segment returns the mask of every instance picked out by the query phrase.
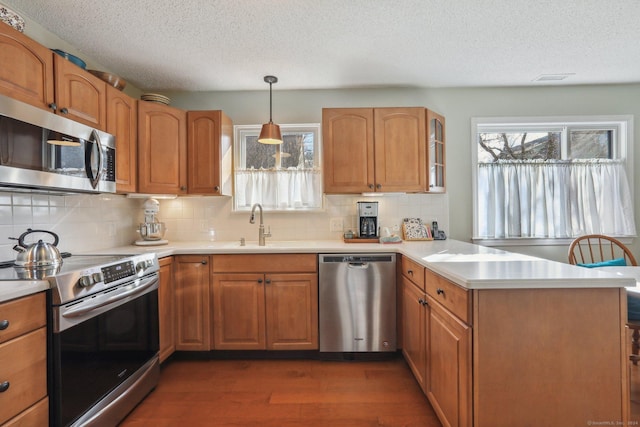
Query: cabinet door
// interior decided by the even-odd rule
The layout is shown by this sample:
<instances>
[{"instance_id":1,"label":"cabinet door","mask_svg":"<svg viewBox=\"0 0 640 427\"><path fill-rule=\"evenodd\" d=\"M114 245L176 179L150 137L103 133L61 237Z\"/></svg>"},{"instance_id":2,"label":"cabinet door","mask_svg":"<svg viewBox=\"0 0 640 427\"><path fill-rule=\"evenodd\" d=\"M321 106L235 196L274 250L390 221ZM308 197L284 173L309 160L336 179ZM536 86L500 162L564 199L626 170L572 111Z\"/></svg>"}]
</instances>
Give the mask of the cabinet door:
<instances>
[{"instance_id":1,"label":"cabinet door","mask_svg":"<svg viewBox=\"0 0 640 427\"><path fill-rule=\"evenodd\" d=\"M50 111L50 106L54 101L53 52L8 25L0 25L0 76L0 93L10 97Z\"/></svg>"},{"instance_id":2,"label":"cabinet door","mask_svg":"<svg viewBox=\"0 0 640 427\"><path fill-rule=\"evenodd\" d=\"M402 340L403 344L402 351L406 361L413 373L421 388L425 389L426 359L425 349L426 327L426 314L429 308L423 304L426 298L424 293L405 277L401 276L402 300Z\"/></svg>"},{"instance_id":3,"label":"cabinet door","mask_svg":"<svg viewBox=\"0 0 640 427\"><path fill-rule=\"evenodd\" d=\"M445 192L445 118L442 116L428 109L427 114L427 133L429 141L428 161L429 167L429 192Z\"/></svg>"},{"instance_id":4,"label":"cabinet door","mask_svg":"<svg viewBox=\"0 0 640 427\"><path fill-rule=\"evenodd\" d=\"M201 350L206 351L210 350L210 316L209 306L210 302L209 295L210 264L208 256L188 255L174 257L175 312L176 320L175 326L176 350Z\"/></svg>"},{"instance_id":5,"label":"cabinet door","mask_svg":"<svg viewBox=\"0 0 640 427\"><path fill-rule=\"evenodd\" d=\"M138 105L138 189L139 193L164 194L187 194L187 176L186 172L187 160L186 133L186 113L178 109L152 102L140 101Z\"/></svg>"},{"instance_id":6,"label":"cabinet door","mask_svg":"<svg viewBox=\"0 0 640 427\"><path fill-rule=\"evenodd\" d=\"M471 426L471 331L470 327L460 321L428 296L429 306L427 328L427 354L426 393L429 400L444 426L464 427Z\"/></svg>"},{"instance_id":7,"label":"cabinet door","mask_svg":"<svg viewBox=\"0 0 640 427\"><path fill-rule=\"evenodd\" d=\"M160 362L166 360L175 350L175 334L174 330L175 318L175 297L173 271L173 261L172 257L167 257L159 260L160 264L160 280L158 293L159 329L159 338L160 350L159 352Z\"/></svg>"},{"instance_id":8,"label":"cabinet door","mask_svg":"<svg viewBox=\"0 0 640 427\"><path fill-rule=\"evenodd\" d=\"M230 119L221 111L188 111L187 116L187 123L188 143L187 147L188 169L188 194L216 195L232 195L232 157L233 125Z\"/></svg>"},{"instance_id":9,"label":"cabinet door","mask_svg":"<svg viewBox=\"0 0 640 427\"><path fill-rule=\"evenodd\" d=\"M318 287L316 274L266 274L265 279L266 320L267 350L309 350L318 349Z\"/></svg>"},{"instance_id":10,"label":"cabinet door","mask_svg":"<svg viewBox=\"0 0 640 427\"><path fill-rule=\"evenodd\" d=\"M120 91L110 86L107 89L107 122L106 131L116 137L116 178L117 192L122 193L136 193L137 187L137 101Z\"/></svg>"},{"instance_id":11,"label":"cabinet door","mask_svg":"<svg viewBox=\"0 0 640 427\"><path fill-rule=\"evenodd\" d=\"M214 330L213 334L214 344L213 348L217 350L250 350L265 349L266 345L265 332L265 311L264 274L214 274L212 284L214 324Z\"/></svg>"},{"instance_id":12,"label":"cabinet door","mask_svg":"<svg viewBox=\"0 0 640 427\"><path fill-rule=\"evenodd\" d=\"M106 130L106 83L97 77L89 73L57 54L54 57L56 113L71 119L101 130Z\"/></svg>"},{"instance_id":13,"label":"cabinet door","mask_svg":"<svg viewBox=\"0 0 640 427\"><path fill-rule=\"evenodd\" d=\"M348 108L346 109L323 109L323 137L324 189L325 193L358 193L375 191L374 160L374 133L373 108Z\"/></svg>"},{"instance_id":14,"label":"cabinet door","mask_svg":"<svg viewBox=\"0 0 640 427\"><path fill-rule=\"evenodd\" d=\"M394 108L374 109L375 137L375 181L376 191L426 192L427 186L426 119L426 109L417 108Z\"/></svg>"}]
</instances>

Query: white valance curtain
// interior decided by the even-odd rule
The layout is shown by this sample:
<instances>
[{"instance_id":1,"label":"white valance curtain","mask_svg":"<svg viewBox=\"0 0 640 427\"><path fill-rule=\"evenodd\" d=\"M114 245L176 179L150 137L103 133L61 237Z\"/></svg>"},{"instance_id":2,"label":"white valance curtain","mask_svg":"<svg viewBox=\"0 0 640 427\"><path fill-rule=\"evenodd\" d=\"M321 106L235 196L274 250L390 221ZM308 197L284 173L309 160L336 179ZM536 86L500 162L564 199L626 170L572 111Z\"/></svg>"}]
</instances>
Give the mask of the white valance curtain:
<instances>
[{"instance_id":1,"label":"white valance curtain","mask_svg":"<svg viewBox=\"0 0 640 427\"><path fill-rule=\"evenodd\" d=\"M506 161L478 164L478 238L571 238L585 234L602 234L614 236L636 236L632 201L624 165L618 160L599 159L580 161Z\"/></svg>"},{"instance_id":2,"label":"white valance curtain","mask_svg":"<svg viewBox=\"0 0 640 427\"><path fill-rule=\"evenodd\" d=\"M260 203L265 209L280 210L299 208L317 209L322 207L322 177L319 170L301 170L295 169L261 170L252 169L250 170L236 170L235 193L237 207L250 207L255 203Z\"/></svg>"}]
</instances>

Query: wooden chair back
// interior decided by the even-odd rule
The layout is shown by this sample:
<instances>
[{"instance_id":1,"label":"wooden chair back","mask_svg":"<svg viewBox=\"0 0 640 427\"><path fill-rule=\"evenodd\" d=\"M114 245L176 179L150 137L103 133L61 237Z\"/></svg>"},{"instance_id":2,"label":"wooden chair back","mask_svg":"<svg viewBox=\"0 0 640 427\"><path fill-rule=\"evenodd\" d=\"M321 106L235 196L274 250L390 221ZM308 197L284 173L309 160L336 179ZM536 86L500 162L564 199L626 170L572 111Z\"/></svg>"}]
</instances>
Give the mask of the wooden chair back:
<instances>
[{"instance_id":1,"label":"wooden chair back","mask_svg":"<svg viewBox=\"0 0 640 427\"><path fill-rule=\"evenodd\" d=\"M628 266L638 266L635 258L631 252L625 245L615 238L603 235L594 234L579 237L574 240L569 247L568 256L570 264L588 264L606 261L619 258L624 258Z\"/></svg>"}]
</instances>

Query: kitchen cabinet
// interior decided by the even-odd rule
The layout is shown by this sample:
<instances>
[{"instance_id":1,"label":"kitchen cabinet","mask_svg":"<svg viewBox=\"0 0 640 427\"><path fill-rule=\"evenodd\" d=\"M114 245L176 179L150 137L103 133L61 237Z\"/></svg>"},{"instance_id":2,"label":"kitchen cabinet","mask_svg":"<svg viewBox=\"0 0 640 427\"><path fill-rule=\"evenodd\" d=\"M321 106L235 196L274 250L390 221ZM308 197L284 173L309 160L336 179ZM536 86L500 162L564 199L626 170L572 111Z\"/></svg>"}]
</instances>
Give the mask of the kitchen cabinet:
<instances>
[{"instance_id":1,"label":"kitchen cabinet","mask_svg":"<svg viewBox=\"0 0 640 427\"><path fill-rule=\"evenodd\" d=\"M232 157L233 135L233 124L230 118L221 111L187 111L187 125L188 193L203 195L232 195Z\"/></svg>"},{"instance_id":2,"label":"kitchen cabinet","mask_svg":"<svg viewBox=\"0 0 640 427\"><path fill-rule=\"evenodd\" d=\"M174 257L175 313L175 350L200 351L210 351L210 299L209 295L210 283L210 257L206 255L180 255Z\"/></svg>"},{"instance_id":3,"label":"kitchen cabinet","mask_svg":"<svg viewBox=\"0 0 640 427\"><path fill-rule=\"evenodd\" d=\"M116 142L116 191L119 193L135 193L137 190L137 122L138 124L137 100L108 85L106 94L107 96L107 117L106 132L115 136Z\"/></svg>"},{"instance_id":4,"label":"kitchen cabinet","mask_svg":"<svg viewBox=\"0 0 640 427\"><path fill-rule=\"evenodd\" d=\"M420 107L397 108L328 108L323 110L324 189L326 193L399 192L426 192L429 188L428 183L427 116L428 110Z\"/></svg>"},{"instance_id":5,"label":"kitchen cabinet","mask_svg":"<svg viewBox=\"0 0 640 427\"><path fill-rule=\"evenodd\" d=\"M470 292L425 269L425 288L427 295L426 303L429 307L426 325L426 359L425 392L434 410L445 426L472 426L472 379L471 326L465 322L470 322L471 304Z\"/></svg>"},{"instance_id":6,"label":"kitchen cabinet","mask_svg":"<svg viewBox=\"0 0 640 427\"><path fill-rule=\"evenodd\" d=\"M213 258L212 308L214 316L213 348L217 350L311 350L318 349L318 308L317 259L316 254L258 255L246 255L218 255Z\"/></svg>"},{"instance_id":7,"label":"kitchen cabinet","mask_svg":"<svg viewBox=\"0 0 640 427\"><path fill-rule=\"evenodd\" d=\"M2 24L0 28L0 80L0 93L10 97L46 110L50 110L50 104L54 103L54 74L53 55L52 51L23 34L8 25Z\"/></svg>"},{"instance_id":8,"label":"kitchen cabinet","mask_svg":"<svg viewBox=\"0 0 640 427\"><path fill-rule=\"evenodd\" d=\"M429 148L428 152L429 170L429 192L445 192L445 143L446 139L445 134L445 117L431 110L427 110L427 131Z\"/></svg>"},{"instance_id":9,"label":"kitchen cabinet","mask_svg":"<svg viewBox=\"0 0 640 427\"><path fill-rule=\"evenodd\" d=\"M53 111L73 120L101 130L106 130L106 83L98 78L7 25L1 25L0 30L0 60L3 65L0 70L0 93L41 108Z\"/></svg>"},{"instance_id":10,"label":"kitchen cabinet","mask_svg":"<svg viewBox=\"0 0 640 427\"><path fill-rule=\"evenodd\" d=\"M169 106L153 102L142 101L138 102L138 192L153 194L168 194L187 195L187 149L186 112Z\"/></svg>"},{"instance_id":11,"label":"kitchen cabinet","mask_svg":"<svg viewBox=\"0 0 640 427\"><path fill-rule=\"evenodd\" d=\"M401 310L402 322L402 352L405 359L420 387L424 390L425 385L426 365L426 327L428 307L425 303L426 299L424 292L417 287L408 279L402 275L399 282L401 284L402 294L401 298L402 304Z\"/></svg>"},{"instance_id":12,"label":"kitchen cabinet","mask_svg":"<svg viewBox=\"0 0 640 427\"><path fill-rule=\"evenodd\" d=\"M173 257L167 257L159 259L160 271L158 297L159 325L159 357L161 363L174 353L176 344L175 341L175 299L173 261Z\"/></svg>"},{"instance_id":13,"label":"kitchen cabinet","mask_svg":"<svg viewBox=\"0 0 640 427\"><path fill-rule=\"evenodd\" d=\"M56 113L73 120L104 131L106 130L106 92L107 86L104 81L86 71L59 55L54 54L55 96L56 100L54 109Z\"/></svg>"},{"instance_id":14,"label":"kitchen cabinet","mask_svg":"<svg viewBox=\"0 0 640 427\"><path fill-rule=\"evenodd\" d=\"M28 425L48 425L48 412L43 413L47 398L47 346L45 293L40 293L5 302L0 304L0 424L6 423L18 425L23 421Z\"/></svg>"}]
</instances>

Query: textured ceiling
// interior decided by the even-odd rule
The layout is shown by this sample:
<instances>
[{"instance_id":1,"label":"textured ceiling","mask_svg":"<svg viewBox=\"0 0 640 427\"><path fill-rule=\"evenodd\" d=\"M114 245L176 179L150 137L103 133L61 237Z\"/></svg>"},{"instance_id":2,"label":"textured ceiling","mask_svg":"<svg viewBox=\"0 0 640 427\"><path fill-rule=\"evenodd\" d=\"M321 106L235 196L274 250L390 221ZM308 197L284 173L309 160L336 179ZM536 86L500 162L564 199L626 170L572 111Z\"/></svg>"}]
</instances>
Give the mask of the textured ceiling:
<instances>
[{"instance_id":1,"label":"textured ceiling","mask_svg":"<svg viewBox=\"0 0 640 427\"><path fill-rule=\"evenodd\" d=\"M313 89L375 87L446 87L542 85L532 81L542 74L571 74L566 80L546 84L584 84L640 82L640 0L628 0L294 0L0 0L6 6L30 18L142 90L180 90L189 91L265 89L263 75L272 74L279 78L277 89Z\"/></svg>"}]
</instances>

